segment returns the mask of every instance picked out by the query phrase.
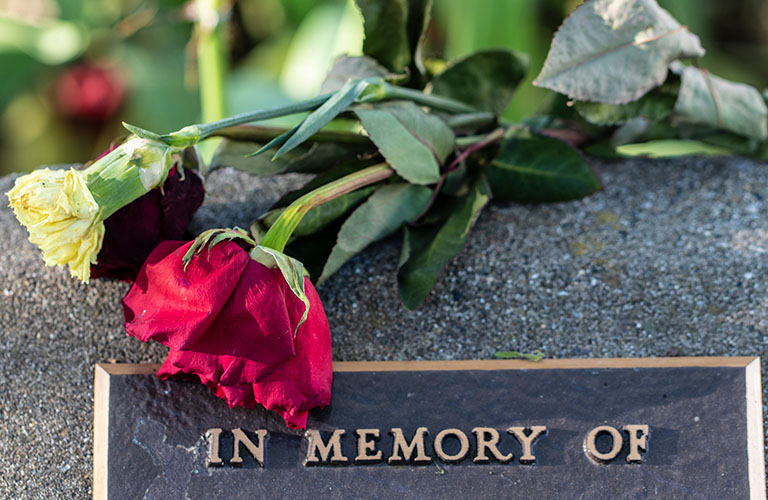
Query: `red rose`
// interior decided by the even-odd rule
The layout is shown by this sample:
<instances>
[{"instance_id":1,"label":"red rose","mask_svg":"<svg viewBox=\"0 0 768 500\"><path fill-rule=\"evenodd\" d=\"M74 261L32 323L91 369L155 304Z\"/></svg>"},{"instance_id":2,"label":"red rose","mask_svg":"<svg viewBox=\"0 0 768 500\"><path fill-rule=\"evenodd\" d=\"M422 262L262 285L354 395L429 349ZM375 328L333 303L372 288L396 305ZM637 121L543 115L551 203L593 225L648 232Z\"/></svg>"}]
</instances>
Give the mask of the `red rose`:
<instances>
[{"instance_id":1,"label":"red rose","mask_svg":"<svg viewBox=\"0 0 768 500\"><path fill-rule=\"evenodd\" d=\"M91 266L90 278L110 277L128 281L134 280L145 260L156 246L163 240L177 240L183 238L187 227L195 212L203 202L205 191L201 180L196 173L189 169L184 169L184 180L174 166L161 188L156 188L117 211L104 221L105 231L101 249L97 256L97 263Z\"/></svg>"},{"instance_id":2,"label":"red rose","mask_svg":"<svg viewBox=\"0 0 768 500\"><path fill-rule=\"evenodd\" d=\"M165 379L195 379L207 385L216 396L226 400L229 406L254 407L256 403L280 414L290 428L305 428L309 409L329 404L332 375L329 326L319 298L310 281L305 278L305 289L310 305L307 320L295 331L305 309L303 302L294 294L277 268L271 269L253 260L237 243L226 241L204 250L192 259L185 270L182 258L193 242L164 241L150 254L123 302L126 331L142 341L153 339L169 347L170 353L156 376Z\"/></svg>"},{"instance_id":3,"label":"red rose","mask_svg":"<svg viewBox=\"0 0 768 500\"><path fill-rule=\"evenodd\" d=\"M54 87L55 100L58 107L65 115L73 118L97 122L101 122L113 116L121 104L125 93L123 80L117 71L92 63L85 63L71 67L61 74L56 81Z\"/></svg>"}]
</instances>

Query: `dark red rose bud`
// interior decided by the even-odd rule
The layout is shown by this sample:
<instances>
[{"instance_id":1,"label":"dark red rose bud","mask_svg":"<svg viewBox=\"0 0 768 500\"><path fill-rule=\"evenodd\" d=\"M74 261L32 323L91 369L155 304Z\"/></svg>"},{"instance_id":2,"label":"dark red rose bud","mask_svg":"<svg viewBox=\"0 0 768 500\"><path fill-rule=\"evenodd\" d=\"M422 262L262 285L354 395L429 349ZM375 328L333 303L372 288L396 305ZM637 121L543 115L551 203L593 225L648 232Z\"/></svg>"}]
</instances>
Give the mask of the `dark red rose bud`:
<instances>
[{"instance_id":1,"label":"dark red rose bud","mask_svg":"<svg viewBox=\"0 0 768 500\"><path fill-rule=\"evenodd\" d=\"M91 64L81 64L70 68L60 75L54 86L54 93L57 106L62 113L73 118L99 122L107 119L114 115L123 100L124 94L124 86L117 72L103 67Z\"/></svg>"},{"instance_id":2,"label":"dark red rose bud","mask_svg":"<svg viewBox=\"0 0 768 500\"><path fill-rule=\"evenodd\" d=\"M158 246L148 258L123 303L126 332L142 341L155 340L169 347L171 351L156 376L165 379L190 379L205 383L217 397L227 400L229 406L253 407L257 404L280 414L291 428L305 428L309 410L329 404L332 378L330 330L320 299L310 281L305 278L305 292L310 304L306 321L298 327L306 306L293 292L278 268L269 268L254 260L235 242L225 241L201 252L185 266L182 259L193 242L165 241Z\"/></svg>"},{"instance_id":3,"label":"dark red rose bud","mask_svg":"<svg viewBox=\"0 0 768 500\"><path fill-rule=\"evenodd\" d=\"M105 234L100 252L97 257L97 264L91 266L91 278L107 277L130 281L134 279L146 259L157 245L163 240L176 240L184 238L186 229L195 212L203 202L204 190L202 182L196 173L189 169L184 168L184 181L176 168L172 168L161 189L157 188L119 210L105 220Z\"/></svg>"}]
</instances>

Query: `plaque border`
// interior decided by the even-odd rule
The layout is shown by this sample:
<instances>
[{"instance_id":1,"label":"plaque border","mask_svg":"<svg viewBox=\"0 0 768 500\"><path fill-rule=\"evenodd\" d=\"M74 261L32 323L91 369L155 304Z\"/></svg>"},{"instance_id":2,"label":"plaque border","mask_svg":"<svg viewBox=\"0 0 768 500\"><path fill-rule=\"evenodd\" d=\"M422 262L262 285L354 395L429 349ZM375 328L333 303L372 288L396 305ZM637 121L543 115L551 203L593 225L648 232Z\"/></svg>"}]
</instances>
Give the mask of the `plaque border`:
<instances>
[{"instance_id":1,"label":"plaque border","mask_svg":"<svg viewBox=\"0 0 768 500\"><path fill-rule=\"evenodd\" d=\"M766 487L761 374L760 357L746 356L729 357L659 357L637 358L592 358L546 359L536 362L524 360L428 360L406 361L341 361L333 363L333 372L359 372L497 370L584 369L607 368L665 368L688 367L728 367L745 368L745 384L748 478L751 499L766 499ZM95 366L94 384L93 455L93 500L107 500L108 480L109 394L111 376L154 374L161 365L148 363L100 363Z\"/></svg>"}]
</instances>

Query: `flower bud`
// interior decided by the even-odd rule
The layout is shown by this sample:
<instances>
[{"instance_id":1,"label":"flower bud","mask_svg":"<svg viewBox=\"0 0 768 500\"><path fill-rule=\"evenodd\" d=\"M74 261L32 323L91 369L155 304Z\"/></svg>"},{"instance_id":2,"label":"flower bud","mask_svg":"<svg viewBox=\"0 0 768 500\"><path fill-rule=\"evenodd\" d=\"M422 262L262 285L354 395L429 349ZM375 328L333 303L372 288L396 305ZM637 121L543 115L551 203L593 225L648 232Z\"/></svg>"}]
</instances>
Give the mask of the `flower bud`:
<instances>
[{"instance_id":1,"label":"flower bud","mask_svg":"<svg viewBox=\"0 0 768 500\"><path fill-rule=\"evenodd\" d=\"M103 221L118 210L163 183L172 166L172 154L176 150L160 142L134 137L97 160L86 169L53 170L44 168L18 178L13 187L6 195L18 220L29 231L29 240L41 248L46 266L68 265L73 276L87 283L90 276L90 266L96 263L105 232Z\"/></svg>"}]
</instances>

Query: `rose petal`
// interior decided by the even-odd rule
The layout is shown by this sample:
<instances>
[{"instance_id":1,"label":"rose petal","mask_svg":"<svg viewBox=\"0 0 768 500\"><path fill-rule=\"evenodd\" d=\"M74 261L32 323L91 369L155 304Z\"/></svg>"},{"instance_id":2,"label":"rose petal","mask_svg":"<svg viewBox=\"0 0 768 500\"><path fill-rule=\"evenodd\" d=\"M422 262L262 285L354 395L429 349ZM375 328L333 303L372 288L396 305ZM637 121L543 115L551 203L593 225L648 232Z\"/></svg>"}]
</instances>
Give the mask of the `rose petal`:
<instances>
[{"instance_id":1,"label":"rose petal","mask_svg":"<svg viewBox=\"0 0 768 500\"><path fill-rule=\"evenodd\" d=\"M203 202L204 188L201 180L192 170L184 169L184 181L175 167L169 174L162 189L157 188L119 210L104 221L105 234L100 252L97 257L97 262L90 270L92 278L107 277L130 281L134 280L143 263L155 247L163 240L177 240L183 238L187 227L195 212Z\"/></svg>"},{"instance_id":2,"label":"rose petal","mask_svg":"<svg viewBox=\"0 0 768 500\"><path fill-rule=\"evenodd\" d=\"M236 243L227 241L205 249L191 260L185 271L182 258L193 242L164 242L150 255L123 303L127 332L143 341L154 339L170 347L170 352L156 376L166 379L195 379L207 385L216 396L225 400L230 407L239 406L250 408L258 404L281 415L290 428L305 428L309 409L329 404L332 375L329 326L319 298L310 281L305 278L305 289L310 305L309 315L294 337L294 331L304 312L304 304L293 293L278 269L270 269L255 261Z\"/></svg>"},{"instance_id":3,"label":"rose petal","mask_svg":"<svg viewBox=\"0 0 768 500\"><path fill-rule=\"evenodd\" d=\"M122 302L125 316L125 325L127 332L145 342L152 339L174 349L184 349L200 340L225 305L238 283L243 271L250 260L247 253L235 244L216 245L210 252L206 249L184 269L182 258L193 242L166 241L160 244L148 257L135 282Z\"/></svg>"}]
</instances>

